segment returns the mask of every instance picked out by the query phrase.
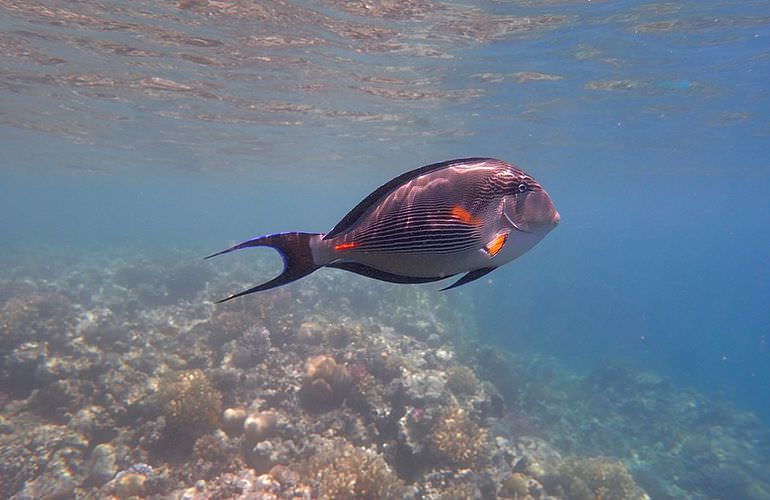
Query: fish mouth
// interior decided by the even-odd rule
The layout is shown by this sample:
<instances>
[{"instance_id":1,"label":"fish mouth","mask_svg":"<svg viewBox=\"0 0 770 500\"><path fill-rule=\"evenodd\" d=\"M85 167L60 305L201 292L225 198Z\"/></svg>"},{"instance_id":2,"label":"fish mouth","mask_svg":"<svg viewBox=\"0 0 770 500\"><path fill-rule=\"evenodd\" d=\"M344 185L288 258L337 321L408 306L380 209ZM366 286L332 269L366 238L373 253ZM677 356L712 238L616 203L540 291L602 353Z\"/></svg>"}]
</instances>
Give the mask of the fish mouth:
<instances>
[{"instance_id":1,"label":"fish mouth","mask_svg":"<svg viewBox=\"0 0 770 500\"><path fill-rule=\"evenodd\" d=\"M540 232L544 230L549 231L557 226L560 221L560 215L550 198L544 191L532 193L532 194L524 199L522 205L515 210L510 215L505 205L502 212L509 225L517 231L524 233L531 233ZM506 206L509 200L505 200Z\"/></svg>"},{"instance_id":2,"label":"fish mouth","mask_svg":"<svg viewBox=\"0 0 770 500\"><path fill-rule=\"evenodd\" d=\"M559 213L548 194L543 190L535 193L525 199L522 214L527 222L527 226L533 229L539 228L550 230L556 227L559 223L561 218Z\"/></svg>"},{"instance_id":3,"label":"fish mouth","mask_svg":"<svg viewBox=\"0 0 770 500\"><path fill-rule=\"evenodd\" d=\"M542 227L547 227L549 230L555 228L560 222L560 214L555 209L552 215L547 221L533 221L525 222L524 224L518 223L512 219L509 215L505 213L503 214L510 225L516 230L523 233L533 233L535 228ZM523 225L528 227L533 227L533 229L524 229Z\"/></svg>"}]
</instances>

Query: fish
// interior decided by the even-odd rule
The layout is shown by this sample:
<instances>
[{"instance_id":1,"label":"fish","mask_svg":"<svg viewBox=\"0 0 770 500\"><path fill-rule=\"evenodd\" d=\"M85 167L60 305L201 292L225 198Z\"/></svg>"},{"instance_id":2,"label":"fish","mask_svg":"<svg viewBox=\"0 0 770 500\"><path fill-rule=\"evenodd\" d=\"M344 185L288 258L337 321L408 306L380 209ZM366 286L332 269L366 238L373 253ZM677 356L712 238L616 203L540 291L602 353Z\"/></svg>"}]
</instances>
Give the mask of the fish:
<instances>
[{"instance_id":1,"label":"fish","mask_svg":"<svg viewBox=\"0 0 770 500\"><path fill-rule=\"evenodd\" d=\"M282 272L274 279L222 299L218 303L281 286L304 277L323 267L337 268L382 281L405 284L430 283L462 274L459 279L441 290L449 290L476 280L522 255L544 238L560 221L560 215L550 197L537 180L512 164L493 158L474 157L449 160L424 166L399 175L376 189L351 210L327 233L285 232L255 237L210 255L206 259L249 247L272 247L282 256L284 265Z\"/></svg>"}]
</instances>

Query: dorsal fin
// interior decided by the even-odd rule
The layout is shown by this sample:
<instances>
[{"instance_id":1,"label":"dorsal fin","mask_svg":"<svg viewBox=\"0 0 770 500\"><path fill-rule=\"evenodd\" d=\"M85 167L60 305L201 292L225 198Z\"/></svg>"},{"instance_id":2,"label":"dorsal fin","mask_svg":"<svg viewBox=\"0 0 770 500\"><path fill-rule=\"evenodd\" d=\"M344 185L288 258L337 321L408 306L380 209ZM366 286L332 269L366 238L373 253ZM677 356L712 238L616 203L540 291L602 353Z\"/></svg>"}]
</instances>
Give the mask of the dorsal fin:
<instances>
[{"instance_id":1,"label":"dorsal fin","mask_svg":"<svg viewBox=\"0 0 770 500\"><path fill-rule=\"evenodd\" d=\"M324 240L332 238L350 229L370 207L400 186L413 179L431 172L452 166L467 163L478 163L492 160L491 158L475 157L467 158L455 159L424 166L402 174L389 181L378 188L366 197L340 220L331 231L324 236Z\"/></svg>"}]
</instances>

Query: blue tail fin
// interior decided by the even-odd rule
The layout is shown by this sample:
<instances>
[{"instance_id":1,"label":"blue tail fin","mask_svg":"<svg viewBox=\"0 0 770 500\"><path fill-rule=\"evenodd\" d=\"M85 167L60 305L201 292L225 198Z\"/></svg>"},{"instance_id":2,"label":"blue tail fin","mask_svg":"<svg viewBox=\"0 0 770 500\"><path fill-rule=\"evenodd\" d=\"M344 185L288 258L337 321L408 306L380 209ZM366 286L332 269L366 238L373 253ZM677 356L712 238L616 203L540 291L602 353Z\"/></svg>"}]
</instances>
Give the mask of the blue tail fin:
<instances>
[{"instance_id":1,"label":"blue tail fin","mask_svg":"<svg viewBox=\"0 0 770 500\"><path fill-rule=\"evenodd\" d=\"M220 303L248 294L266 290L286 284L301 278L313 272L320 267L314 263L310 246L311 237L319 236L319 233L288 232L268 235L255 238L238 244L224 250L205 257L207 259L237 250L249 247L267 246L276 249L282 257L284 262L283 272L275 278L265 283L243 291L218 301Z\"/></svg>"}]
</instances>

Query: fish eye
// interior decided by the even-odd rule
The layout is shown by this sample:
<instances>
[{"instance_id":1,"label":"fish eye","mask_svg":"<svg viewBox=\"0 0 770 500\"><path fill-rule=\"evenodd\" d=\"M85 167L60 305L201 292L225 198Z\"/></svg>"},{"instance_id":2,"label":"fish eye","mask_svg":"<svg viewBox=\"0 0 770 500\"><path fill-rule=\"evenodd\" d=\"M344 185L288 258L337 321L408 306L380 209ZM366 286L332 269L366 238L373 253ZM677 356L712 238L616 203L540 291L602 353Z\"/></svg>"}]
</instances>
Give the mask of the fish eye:
<instances>
[{"instance_id":1,"label":"fish eye","mask_svg":"<svg viewBox=\"0 0 770 500\"><path fill-rule=\"evenodd\" d=\"M517 187L519 193L523 193L529 190L529 187L527 183L521 182Z\"/></svg>"}]
</instances>

